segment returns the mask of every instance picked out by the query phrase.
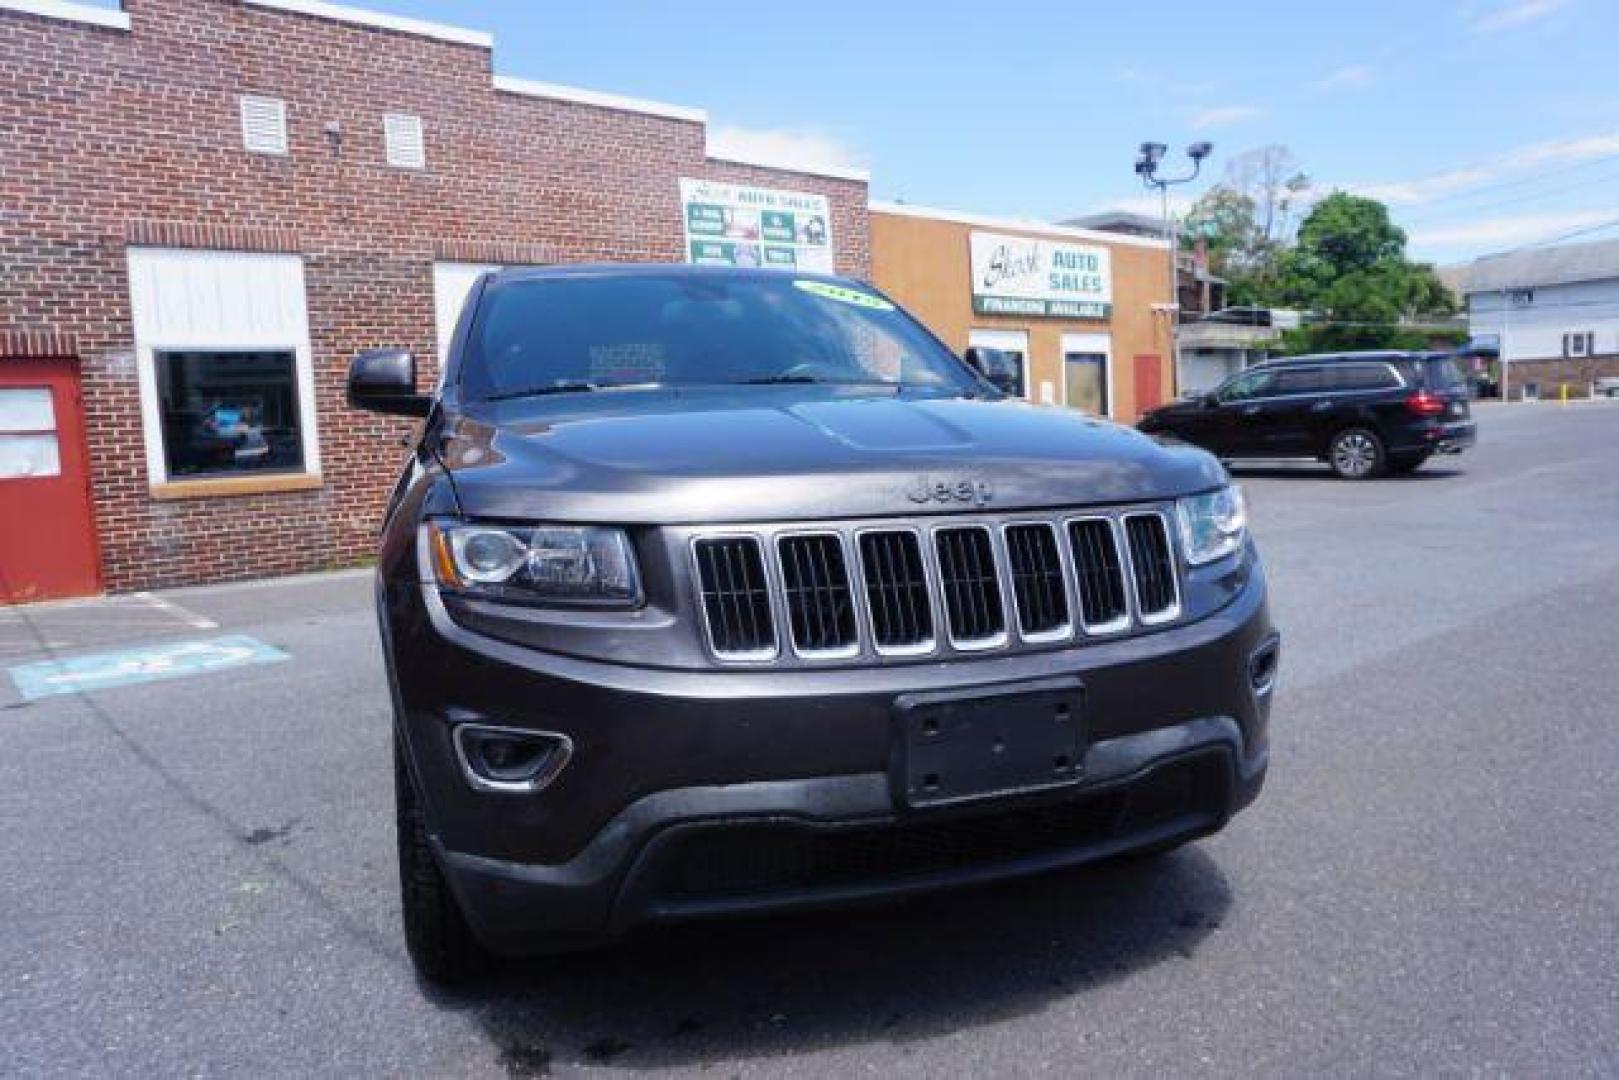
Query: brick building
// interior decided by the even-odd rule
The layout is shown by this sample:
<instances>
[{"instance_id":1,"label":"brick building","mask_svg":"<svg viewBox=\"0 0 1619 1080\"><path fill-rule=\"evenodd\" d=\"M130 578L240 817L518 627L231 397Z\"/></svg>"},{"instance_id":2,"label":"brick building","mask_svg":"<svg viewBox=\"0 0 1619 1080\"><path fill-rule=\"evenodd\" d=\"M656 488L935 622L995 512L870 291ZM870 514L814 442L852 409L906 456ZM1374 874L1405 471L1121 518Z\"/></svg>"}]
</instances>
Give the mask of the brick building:
<instances>
[{"instance_id":1,"label":"brick building","mask_svg":"<svg viewBox=\"0 0 1619 1080\"><path fill-rule=\"evenodd\" d=\"M710 157L702 111L494 75L491 39L474 32L307 0L126 0L121 11L52 0L0 0L0 601L312 570L365 559L402 451L390 422L345 408L342 387L349 357L368 346L403 345L418 355L420 381L433 380L446 327L479 269L494 264L682 259L694 254L681 192L701 181L768 189L825 207L834 268L863 277L870 273L867 185L860 173L815 173Z\"/></svg>"}]
</instances>

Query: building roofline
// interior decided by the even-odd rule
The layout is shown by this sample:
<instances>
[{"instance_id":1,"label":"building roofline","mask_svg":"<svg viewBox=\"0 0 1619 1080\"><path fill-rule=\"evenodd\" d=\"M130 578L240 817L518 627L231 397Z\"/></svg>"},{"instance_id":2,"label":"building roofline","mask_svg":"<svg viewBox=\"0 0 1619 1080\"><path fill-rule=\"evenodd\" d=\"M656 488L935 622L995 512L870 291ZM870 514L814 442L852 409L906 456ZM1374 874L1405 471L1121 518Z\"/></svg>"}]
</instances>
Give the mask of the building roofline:
<instances>
[{"instance_id":1,"label":"building roofline","mask_svg":"<svg viewBox=\"0 0 1619 1080\"><path fill-rule=\"evenodd\" d=\"M493 50L494 36L486 32L396 15L319 0L241 0L249 6L282 11L429 38L447 42Z\"/></svg>"},{"instance_id":2,"label":"building roofline","mask_svg":"<svg viewBox=\"0 0 1619 1080\"><path fill-rule=\"evenodd\" d=\"M112 10L64 0L0 0L0 10L10 11L64 21L76 22L99 27L128 32L131 27L129 15L121 10Z\"/></svg>"},{"instance_id":3,"label":"building roofline","mask_svg":"<svg viewBox=\"0 0 1619 1080\"><path fill-rule=\"evenodd\" d=\"M1005 218L903 203L873 200L869 205L870 212L900 216L949 221L965 224L1035 233L1056 238L1084 240L1109 244L1167 251L1170 245L1164 240L1058 225L1037 220Z\"/></svg>"},{"instance_id":4,"label":"building roofline","mask_svg":"<svg viewBox=\"0 0 1619 1080\"><path fill-rule=\"evenodd\" d=\"M706 152L709 160L719 162L818 176L864 183L870 183L870 171L850 167L827 165L817 165L769 158L763 155L730 152L726 151L718 152L710 149Z\"/></svg>"},{"instance_id":5,"label":"building roofline","mask_svg":"<svg viewBox=\"0 0 1619 1080\"><path fill-rule=\"evenodd\" d=\"M494 75L493 84L496 91L623 111L639 113L688 122L706 124L707 112L700 108L660 102L623 95L503 75Z\"/></svg>"},{"instance_id":6,"label":"building roofline","mask_svg":"<svg viewBox=\"0 0 1619 1080\"><path fill-rule=\"evenodd\" d=\"M491 33L320 0L238 0L248 7L327 20L363 28L411 35L492 52L495 40ZM707 125L710 120L706 109L507 75L492 75L494 91ZM0 0L0 12L15 12L128 32L132 28L129 13L67 0ZM705 152L711 161L870 184L870 171L837 165L814 165L747 152L709 151Z\"/></svg>"}]
</instances>

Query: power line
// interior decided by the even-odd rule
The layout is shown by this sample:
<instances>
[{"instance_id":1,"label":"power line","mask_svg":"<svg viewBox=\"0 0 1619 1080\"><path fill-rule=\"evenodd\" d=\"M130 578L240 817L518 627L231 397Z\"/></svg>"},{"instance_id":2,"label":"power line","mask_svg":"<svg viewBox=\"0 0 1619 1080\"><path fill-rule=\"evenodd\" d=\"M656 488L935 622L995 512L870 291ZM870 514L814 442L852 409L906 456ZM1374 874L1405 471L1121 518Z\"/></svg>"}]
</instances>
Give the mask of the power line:
<instances>
[{"instance_id":1,"label":"power line","mask_svg":"<svg viewBox=\"0 0 1619 1080\"><path fill-rule=\"evenodd\" d=\"M1577 184L1567 185L1476 206L1446 210L1436 214L1425 214L1402 220L1402 226L1420 225L1433 221L1477 214L1507 206L1536 201L1561 194L1588 189L1595 186L1619 180L1619 171L1583 181Z\"/></svg>"}]
</instances>

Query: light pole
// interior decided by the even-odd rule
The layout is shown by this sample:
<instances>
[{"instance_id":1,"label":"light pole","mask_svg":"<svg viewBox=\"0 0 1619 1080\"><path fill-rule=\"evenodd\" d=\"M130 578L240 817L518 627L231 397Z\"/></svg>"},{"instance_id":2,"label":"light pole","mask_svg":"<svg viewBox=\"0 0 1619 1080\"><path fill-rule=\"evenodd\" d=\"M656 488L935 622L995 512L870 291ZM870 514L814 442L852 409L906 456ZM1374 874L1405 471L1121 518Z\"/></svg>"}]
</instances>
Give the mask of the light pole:
<instances>
[{"instance_id":1,"label":"light pole","mask_svg":"<svg viewBox=\"0 0 1619 1080\"><path fill-rule=\"evenodd\" d=\"M1166 310L1171 358L1172 396L1178 396L1180 388L1179 371L1178 315L1179 311L1178 266L1178 224L1169 211L1168 187L1190 182L1199 176L1203 162L1212 152L1212 142L1200 141L1189 145L1185 151L1192 164L1191 171L1183 176L1167 177L1160 175L1158 170L1168 149L1164 143L1142 142L1134 168L1145 187L1159 189L1166 234L1169 240L1169 304Z\"/></svg>"}]
</instances>

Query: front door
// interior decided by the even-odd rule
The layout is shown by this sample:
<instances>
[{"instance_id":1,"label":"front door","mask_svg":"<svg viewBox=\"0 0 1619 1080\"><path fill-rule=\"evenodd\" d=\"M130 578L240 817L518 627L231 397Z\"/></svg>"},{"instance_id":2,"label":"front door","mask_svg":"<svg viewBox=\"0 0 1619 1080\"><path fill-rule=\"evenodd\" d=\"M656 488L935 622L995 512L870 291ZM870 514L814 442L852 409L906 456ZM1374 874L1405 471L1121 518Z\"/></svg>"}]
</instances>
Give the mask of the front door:
<instances>
[{"instance_id":1,"label":"front door","mask_svg":"<svg viewBox=\"0 0 1619 1080\"><path fill-rule=\"evenodd\" d=\"M76 365L68 361L0 360L0 523L0 603L15 603L92 594L100 590L97 546L90 504L83 418Z\"/></svg>"},{"instance_id":2,"label":"front door","mask_svg":"<svg viewBox=\"0 0 1619 1080\"><path fill-rule=\"evenodd\" d=\"M1162 357L1157 354L1139 354L1134 357L1134 366L1133 370L1136 406L1138 415L1142 415L1162 404L1164 400L1162 385Z\"/></svg>"}]
</instances>

